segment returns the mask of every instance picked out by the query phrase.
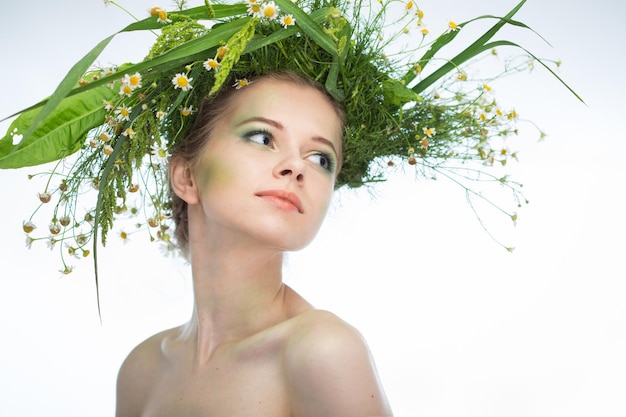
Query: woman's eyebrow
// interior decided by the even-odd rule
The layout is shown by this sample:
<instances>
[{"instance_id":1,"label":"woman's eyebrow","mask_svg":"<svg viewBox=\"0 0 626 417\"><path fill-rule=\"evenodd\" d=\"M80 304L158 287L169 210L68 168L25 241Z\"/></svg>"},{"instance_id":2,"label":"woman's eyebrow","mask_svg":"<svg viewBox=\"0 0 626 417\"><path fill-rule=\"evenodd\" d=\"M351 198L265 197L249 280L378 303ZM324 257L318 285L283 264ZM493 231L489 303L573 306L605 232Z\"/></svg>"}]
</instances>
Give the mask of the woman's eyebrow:
<instances>
[{"instance_id":1,"label":"woman's eyebrow","mask_svg":"<svg viewBox=\"0 0 626 417\"><path fill-rule=\"evenodd\" d=\"M283 125L279 122L272 119L270 119L262 117L252 117L247 119L246 119L236 124L237 128L238 127L247 123L254 122L260 122L268 124L274 127L279 129L283 129Z\"/></svg>"},{"instance_id":2,"label":"woman's eyebrow","mask_svg":"<svg viewBox=\"0 0 626 417\"><path fill-rule=\"evenodd\" d=\"M332 149L335 154L335 155L339 155L332 141L323 137L319 136L314 136L312 139L313 141L324 144L328 146Z\"/></svg>"}]
</instances>

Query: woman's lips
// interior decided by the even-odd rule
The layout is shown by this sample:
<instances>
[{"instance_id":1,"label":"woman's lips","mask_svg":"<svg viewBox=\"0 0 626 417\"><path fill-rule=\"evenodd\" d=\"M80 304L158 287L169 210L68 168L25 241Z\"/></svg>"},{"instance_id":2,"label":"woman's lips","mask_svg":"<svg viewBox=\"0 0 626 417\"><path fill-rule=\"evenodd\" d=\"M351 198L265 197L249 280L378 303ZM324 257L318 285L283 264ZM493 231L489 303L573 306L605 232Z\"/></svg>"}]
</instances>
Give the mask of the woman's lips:
<instances>
[{"instance_id":1,"label":"woman's lips","mask_svg":"<svg viewBox=\"0 0 626 417\"><path fill-rule=\"evenodd\" d=\"M298 211L299 213L303 213L302 205L300 200L297 195L291 192L286 191L282 190L267 190L255 194L255 195L264 199L271 202L280 208L291 211Z\"/></svg>"}]
</instances>

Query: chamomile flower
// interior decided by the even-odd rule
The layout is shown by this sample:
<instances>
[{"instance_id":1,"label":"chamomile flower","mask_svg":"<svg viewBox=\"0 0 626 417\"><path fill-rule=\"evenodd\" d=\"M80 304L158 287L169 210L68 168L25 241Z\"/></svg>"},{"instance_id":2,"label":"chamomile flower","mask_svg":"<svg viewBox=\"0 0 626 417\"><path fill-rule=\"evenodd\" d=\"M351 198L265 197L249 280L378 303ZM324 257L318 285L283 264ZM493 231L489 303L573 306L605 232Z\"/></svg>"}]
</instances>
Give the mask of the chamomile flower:
<instances>
[{"instance_id":1,"label":"chamomile flower","mask_svg":"<svg viewBox=\"0 0 626 417\"><path fill-rule=\"evenodd\" d=\"M124 135L131 139L133 139L135 135L136 132L131 128L129 127L124 131Z\"/></svg>"},{"instance_id":2,"label":"chamomile flower","mask_svg":"<svg viewBox=\"0 0 626 417\"><path fill-rule=\"evenodd\" d=\"M436 134L436 129L434 128L424 127L423 130L424 134L429 138Z\"/></svg>"},{"instance_id":3,"label":"chamomile flower","mask_svg":"<svg viewBox=\"0 0 626 417\"><path fill-rule=\"evenodd\" d=\"M104 131L100 133L98 137L102 142L106 142L110 141L111 137L109 133L105 131Z\"/></svg>"},{"instance_id":4,"label":"chamomile flower","mask_svg":"<svg viewBox=\"0 0 626 417\"><path fill-rule=\"evenodd\" d=\"M108 156L112 154L114 150L115 149L111 146L107 144L105 144L102 150L104 154Z\"/></svg>"},{"instance_id":5,"label":"chamomile flower","mask_svg":"<svg viewBox=\"0 0 626 417\"><path fill-rule=\"evenodd\" d=\"M276 5L274 1L270 1L268 2L263 4L261 9L262 17L272 20L277 18L279 13L279 9Z\"/></svg>"},{"instance_id":6,"label":"chamomile flower","mask_svg":"<svg viewBox=\"0 0 626 417\"><path fill-rule=\"evenodd\" d=\"M46 244L47 247L51 250L53 250L55 246L58 241L57 239L56 239L52 236L50 236L47 241Z\"/></svg>"},{"instance_id":7,"label":"chamomile flower","mask_svg":"<svg viewBox=\"0 0 626 417\"><path fill-rule=\"evenodd\" d=\"M189 106L181 107L180 110L181 115L185 117L189 116L190 115L194 112L193 106L191 105Z\"/></svg>"},{"instance_id":8,"label":"chamomile flower","mask_svg":"<svg viewBox=\"0 0 626 417\"><path fill-rule=\"evenodd\" d=\"M23 224L23 231L28 234L29 233L36 229L36 225L33 222L29 221L24 221Z\"/></svg>"},{"instance_id":9,"label":"chamomile flower","mask_svg":"<svg viewBox=\"0 0 626 417\"><path fill-rule=\"evenodd\" d=\"M166 113L162 110L158 110L156 113L156 115L157 119L162 120L164 118L165 114Z\"/></svg>"},{"instance_id":10,"label":"chamomile flower","mask_svg":"<svg viewBox=\"0 0 626 417\"><path fill-rule=\"evenodd\" d=\"M132 95L133 91L133 89L127 84L121 84L120 87L119 95L121 96L125 96L129 97Z\"/></svg>"},{"instance_id":11,"label":"chamomile flower","mask_svg":"<svg viewBox=\"0 0 626 417\"><path fill-rule=\"evenodd\" d=\"M44 192L42 193L38 193L38 197L41 202L43 203L47 203L51 201L51 194L48 192Z\"/></svg>"},{"instance_id":12,"label":"chamomile flower","mask_svg":"<svg viewBox=\"0 0 626 417\"><path fill-rule=\"evenodd\" d=\"M263 17L262 4L257 2L248 2L247 10L248 14L252 16L252 17L259 18Z\"/></svg>"},{"instance_id":13,"label":"chamomile flower","mask_svg":"<svg viewBox=\"0 0 626 417\"><path fill-rule=\"evenodd\" d=\"M77 259L79 259L80 258L78 252L77 254L77 249L66 243L65 246L67 250L68 255L69 255Z\"/></svg>"},{"instance_id":14,"label":"chamomile flower","mask_svg":"<svg viewBox=\"0 0 626 417\"><path fill-rule=\"evenodd\" d=\"M124 244L128 243L129 239L129 237L128 233L122 230L122 231L119 232L119 236L123 243Z\"/></svg>"},{"instance_id":15,"label":"chamomile flower","mask_svg":"<svg viewBox=\"0 0 626 417\"><path fill-rule=\"evenodd\" d=\"M136 72L136 73L131 75L127 74L122 78L122 84L128 85L132 90L139 88L143 85L141 84L142 78L140 74L140 73Z\"/></svg>"},{"instance_id":16,"label":"chamomile flower","mask_svg":"<svg viewBox=\"0 0 626 417\"><path fill-rule=\"evenodd\" d=\"M167 164L169 157L171 156L167 148L167 145L164 141L161 145L155 142L152 146L152 151L151 153L153 161L152 162L159 165L163 165Z\"/></svg>"},{"instance_id":17,"label":"chamomile flower","mask_svg":"<svg viewBox=\"0 0 626 417\"><path fill-rule=\"evenodd\" d=\"M159 10L157 16L157 22L164 24L166 23L170 23L172 21L168 18L166 10L160 9Z\"/></svg>"},{"instance_id":18,"label":"chamomile flower","mask_svg":"<svg viewBox=\"0 0 626 417\"><path fill-rule=\"evenodd\" d=\"M236 89L238 90L247 86L252 83L245 78L243 79L236 79L235 83L232 86Z\"/></svg>"},{"instance_id":19,"label":"chamomile flower","mask_svg":"<svg viewBox=\"0 0 626 417\"><path fill-rule=\"evenodd\" d=\"M132 108L124 106L122 106L115 109L114 113L117 117L116 118L118 122L125 121L129 121L130 119L130 115L132 111Z\"/></svg>"},{"instance_id":20,"label":"chamomile flower","mask_svg":"<svg viewBox=\"0 0 626 417\"><path fill-rule=\"evenodd\" d=\"M456 31L460 29L455 21L451 20L448 22L448 26L450 30L451 31Z\"/></svg>"},{"instance_id":21,"label":"chamomile flower","mask_svg":"<svg viewBox=\"0 0 626 417\"><path fill-rule=\"evenodd\" d=\"M64 275L68 275L73 272L73 271L75 267L73 266L66 265L63 270L60 270L58 271Z\"/></svg>"},{"instance_id":22,"label":"chamomile flower","mask_svg":"<svg viewBox=\"0 0 626 417\"><path fill-rule=\"evenodd\" d=\"M186 74L182 73L177 73L172 79L171 81L175 88L176 89L180 88L180 89L184 91L188 91L192 89L191 80L192 82L193 78L189 78Z\"/></svg>"},{"instance_id":23,"label":"chamomile flower","mask_svg":"<svg viewBox=\"0 0 626 417\"><path fill-rule=\"evenodd\" d=\"M279 19L280 23L285 29L290 26L293 26L295 23L295 18L293 18L293 15L289 14L287 15L282 15Z\"/></svg>"},{"instance_id":24,"label":"chamomile flower","mask_svg":"<svg viewBox=\"0 0 626 417\"><path fill-rule=\"evenodd\" d=\"M53 222L49 224L49 230L52 235L56 235L60 233L61 231L61 225L57 222Z\"/></svg>"},{"instance_id":25,"label":"chamomile flower","mask_svg":"<svg viewBox=\"0 0 626 417\"><path fill-rule=\"evenodd\" d=\"M107 100L103 100L105 110L109 112L114 110L115 107L114 106L111 102Z\"/></svg>"},{"instance_id":26,"label":"chamomile flower","mask_svg":"<svg viewBox=\"0 0 626 417\"><path fill-rule=\"evenodd\" d=\"M216 59L212 58L208 58L203 64L204 68L208 71L218 71L220 67L220 64Z\"/></svg>"}]
</instances>

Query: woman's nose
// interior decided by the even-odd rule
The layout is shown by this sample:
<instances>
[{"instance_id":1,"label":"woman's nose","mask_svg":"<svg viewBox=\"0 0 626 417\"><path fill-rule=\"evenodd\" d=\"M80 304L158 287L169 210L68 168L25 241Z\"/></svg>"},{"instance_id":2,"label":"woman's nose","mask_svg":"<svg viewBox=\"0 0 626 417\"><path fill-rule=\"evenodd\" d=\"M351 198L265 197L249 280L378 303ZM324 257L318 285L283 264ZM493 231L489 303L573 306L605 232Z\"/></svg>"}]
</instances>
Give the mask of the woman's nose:
<instances>
[{"instance_id":1,"label":"woman's nose","mask_svg":"<svg viewBox=\"0 0 626 417\"><path fill-rule=\"evenodd\" d=\"M287 177L291 177L299 182L303 181L304 177L305 167L305 161L298 155L292 155L283 159L276 167L274 171L275 176L279 178Z\"/></svg>"}]
</instances>

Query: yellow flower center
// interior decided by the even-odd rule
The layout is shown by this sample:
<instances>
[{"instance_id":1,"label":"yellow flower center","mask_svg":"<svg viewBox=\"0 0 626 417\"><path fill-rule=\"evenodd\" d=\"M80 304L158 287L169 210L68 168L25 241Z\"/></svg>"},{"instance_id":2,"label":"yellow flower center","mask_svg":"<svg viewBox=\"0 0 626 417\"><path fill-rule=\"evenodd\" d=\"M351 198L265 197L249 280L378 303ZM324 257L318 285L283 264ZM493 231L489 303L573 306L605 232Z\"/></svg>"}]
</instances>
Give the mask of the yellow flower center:
<instances>
[{"instance_id":1,"label":"yellow flower center","mask_svg":"<svg viewBox=\"0 0 626 417\"><path fill-rule=\"evenodd\" d=\"M188 84L189 83L187 78L185 77L178 77L177 79L177 83L179 87L183 88L187 86Z\"/></svg>"},{"instance_id":2,"label":"yellow flower center","mask_svg":"<svg viewBox=\"0 0 626 417\"><path fill-rule=\"evenodd\" d=\"M454 21L450 21L449 24L450 29L455 30L457 30L458 26Z\"/></svg>"},{"instance_id":3,"label":"yellow flower center","mask_svg":"<svg viewBox=\"0 0 626 417\"><path fill-rule=\"evenodd\" d=\"M266 6L263 11L264 15L266 18L270 18L274 17L276 13L276 9L274 7L270 6Z\"/></svg>"},{"instance_id":4,"label":"yellow flower center","mask_svg":"<svg viewBox=\"0 0 626 417\"><path fill-rule=\"evenodd\" d=\"M138 75L134 75L129 78L129 85L134 86L135 86L139 85L140 81L140 77Z\"/></svg>"},{"instance_id":5,"label":"yellow flower center","mask_svg":"<svg viewBox=\"0 0 626 417\"><path fill-rule=\"evenodd\" d=\"M128 109L124 108L123 107L120 111L120 114L125 117L129 116L129 112Z\"/></svg>"},{"instance_id":6,"label":"yellow flower center","mask_svg":"<svg viewBox=\"0 0 626 417\"><path fill-rule=\"evenodd\" d=\"M283 23L286 25L291 25L293 24L293 20L291 16L285 16L283 20Z\"/></svg>"}]
</instances>

